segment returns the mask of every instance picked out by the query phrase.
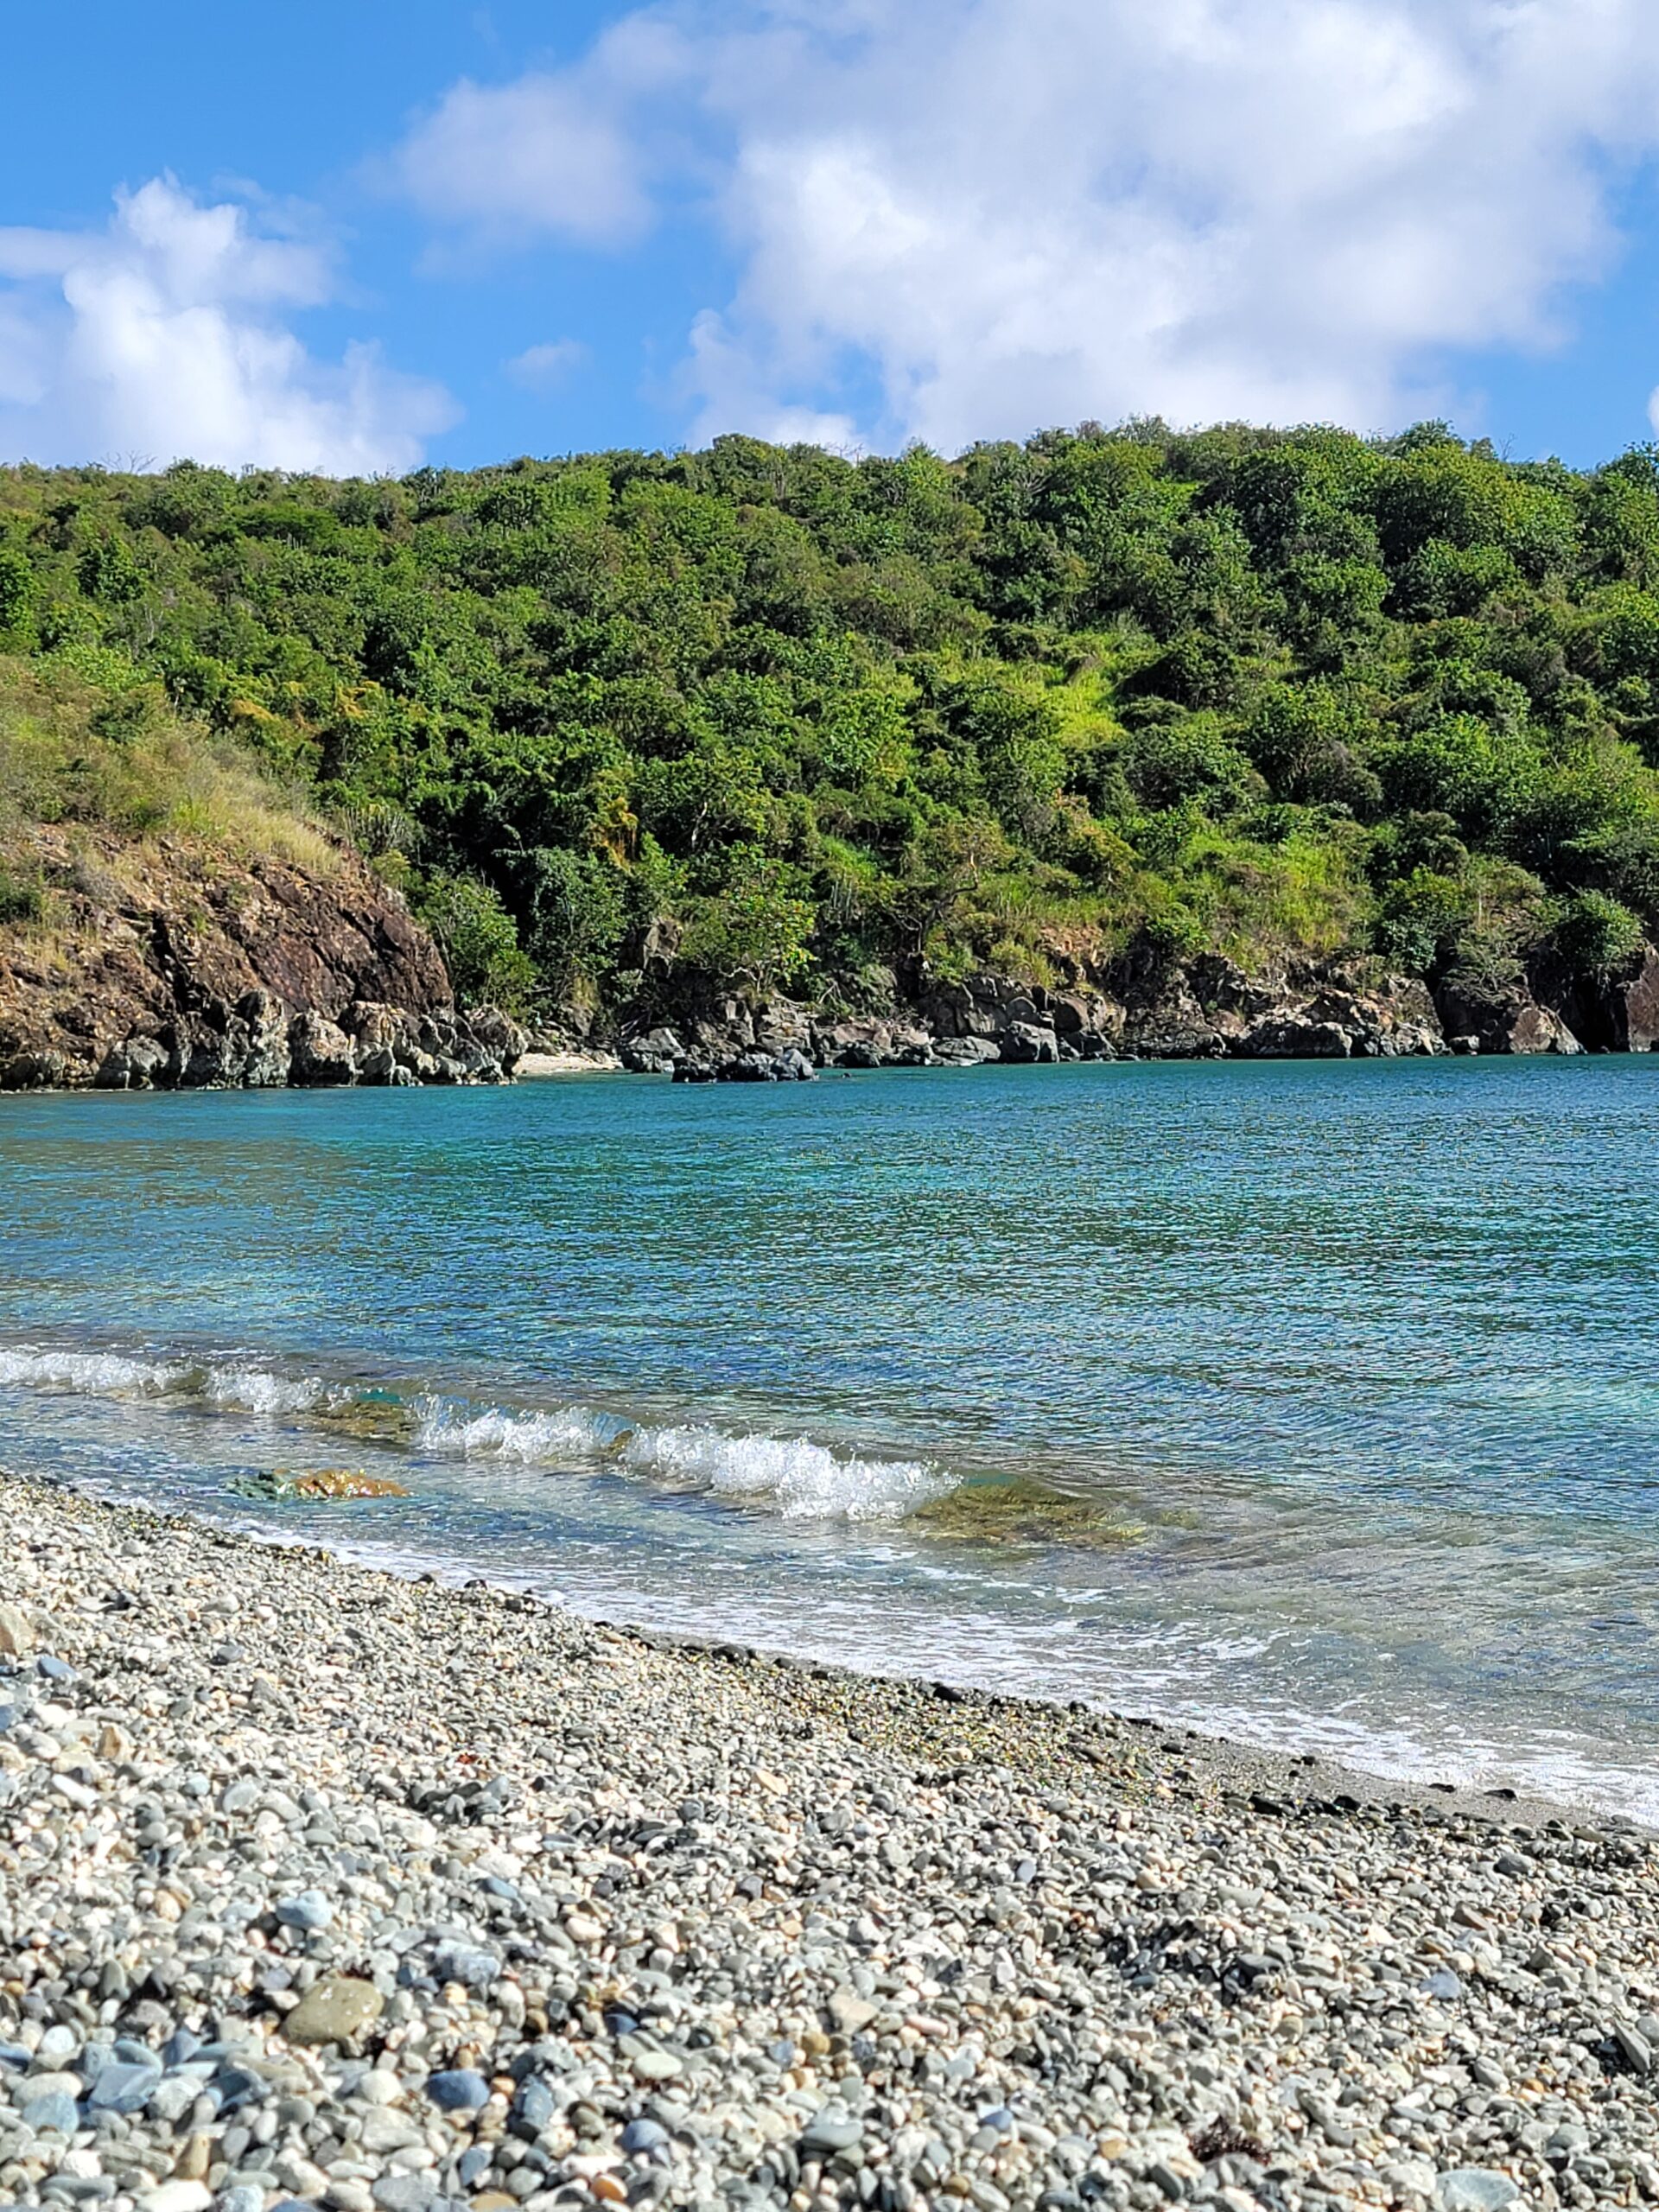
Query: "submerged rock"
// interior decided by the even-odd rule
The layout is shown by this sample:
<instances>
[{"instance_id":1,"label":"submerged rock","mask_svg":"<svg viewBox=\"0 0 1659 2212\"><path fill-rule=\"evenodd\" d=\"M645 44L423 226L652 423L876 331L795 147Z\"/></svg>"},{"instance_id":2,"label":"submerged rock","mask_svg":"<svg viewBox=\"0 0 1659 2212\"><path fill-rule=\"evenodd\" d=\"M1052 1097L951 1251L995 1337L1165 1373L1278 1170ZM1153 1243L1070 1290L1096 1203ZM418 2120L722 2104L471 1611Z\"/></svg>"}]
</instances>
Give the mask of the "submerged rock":
<instances>
[{"instance_id":1,"label":"submerged rock","mask_svg":"<svg viewBox=\"0 0 1659 2212\"><path fill-rule=\"evenodd\" d=\"M338 1500L409 1497L407 1489L390 1478L372 1475L364 1471L334 1468L293 1471L280 1469L244 1479L233 1486L246 1495L279 1500Z\"/></svg>"},{"instance_id":2,"label":"submerged rock","mask_svg":"<svg viewBox=\"0 0 1659 2212\"><path fill-rule=\"evenodd\" d=\"M911 1526L958 1542L1005 1548L1057 1543L1103 1548L1116 1548L1136 1541L1144 1533L1138 1526L1116 1521L1094 1503L1044 1491L1027 1482L970 1482L919 1508L911 1517Z\"/></svg>"}]
</instances>

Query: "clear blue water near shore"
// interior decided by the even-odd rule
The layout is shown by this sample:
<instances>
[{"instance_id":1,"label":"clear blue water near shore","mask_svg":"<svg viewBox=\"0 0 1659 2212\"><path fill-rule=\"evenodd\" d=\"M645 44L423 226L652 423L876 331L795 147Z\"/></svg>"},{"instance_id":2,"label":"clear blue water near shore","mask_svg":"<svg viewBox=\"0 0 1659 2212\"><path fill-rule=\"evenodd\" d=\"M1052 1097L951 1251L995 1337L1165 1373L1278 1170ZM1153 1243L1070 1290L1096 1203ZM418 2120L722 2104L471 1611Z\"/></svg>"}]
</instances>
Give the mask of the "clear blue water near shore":
<instances>
[{"instance_id":1,"label":"clear blue water near shore","mask_svg":"<svg viewBox=\"0 0 1659 2212\"><path fill-rule=\"evenodd\" d=\"M516 1581L608 1618L1070 1699L1422 1777L1524 1787L1659 1821L1659 1059L1156 1065L872 1073L796 1087L715 1090L602 1077L503 1090L0 1099L0 1464L416 1568ZM239 1486L271 1471L343 1466L393 1476L407 1500L259 1503Z\"/></svg>"}]
</instances>

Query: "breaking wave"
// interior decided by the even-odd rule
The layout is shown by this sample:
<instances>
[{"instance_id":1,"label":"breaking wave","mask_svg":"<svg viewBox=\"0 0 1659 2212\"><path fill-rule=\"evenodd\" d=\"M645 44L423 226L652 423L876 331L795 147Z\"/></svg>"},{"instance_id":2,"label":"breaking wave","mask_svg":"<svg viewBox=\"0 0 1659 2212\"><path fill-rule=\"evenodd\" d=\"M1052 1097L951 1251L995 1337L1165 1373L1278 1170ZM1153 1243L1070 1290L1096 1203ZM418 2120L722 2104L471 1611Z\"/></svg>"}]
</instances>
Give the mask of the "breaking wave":
<instances>
[{"instance_id":1,"label":"breaking wave","mask_svg":"<svg viewBox=\"0 0 1659 2212\"><path fill-rule=\"evenodd\" d=\"M0 1388L168 1403L182 1410L242 1414L275 1422L351 1429L365 1440L406 1446L417 1457L497 1464L505 1468L622 1471L680 1491L772 1511L791 1520L899 1521L953 1492L957 1478L919 1460L881 1459L836 1451L807 1438L727 1431L709 1424L649 1425L580 1405L548 1408L483 1405L465 1399L370 1389L241 1360L201 1360L38 1345L0 1347ZM372 1433L360 1416L382 1416Z\"/></svg>"},{"instance_id":2,"label":"breaking wave","mask_svg":"<svg viewBox=\"0 0 1659 2212\"><path fill-rule=\"evenodd\" d=\"M429 1397L417 1402L420 1421L414 1438L416 1448L437 1456L470 1459L486 1458L516 1465L565 1465L603 1453L626 1430L625 1424L585 1408L566 1408L550 1412L497 1408L480 1409L464 1402Z\"/></svg>"},{"instance_id":3,"label":"breaking wave","mask_svg":"<svg viewBox=\"0 0 1659 2212\"><path fill-rule=\"evenodd\" d=\"M629 1466L701 1484L718 1497L770 1503L787 1517L899 1520L950 1492L956 1479L917 1461L892 1461L839 1455L809 1440L727 1434L708 1427L692 1426L635 1429L621 1446L620 1456Z\"/></svg>"},{"instance_id":4,"label":"breaking wave","mask_svg":"<svg viewBox=\"0 0 1659 2212\"><path fill-rule=\"evenodd\" d=\"M789 1518L899 1519L952 1491L956 1479L918 1461L889 1461L836 1453L809 1440L725 1432L708 1425L633 1426L589 1408L569 1407L549 1412L493 1408L480 1410L451 1402L429 1402L415 1440L419 1448L442 1455L492 1459L517 1465L568 1465L596 1460L719 1497L771 1506Z\"/></svg>"},{"instance_id":5,"label":"breaking wave","mask_svg":"<svg viewBox=\"0 0 1659 2212\"><path fill-rule=\"evenodd\" d=\"M115 1353L23 1347L0 1349L0 1387L29 1388L65 1394L124 1397L156 1397L181 1394L202 1370L188 1363L144 1359Z\"/></svg>"},{"instance_id":6,"label":"breaking wave","mask_svg":"<svg viewBox=\"0 0 1659 2212\"><path fill-rule=\"evenodd\" d=\"M207 1364L195 1361L55 1347L0 1347L0 1388L26 1388L62 1395L122 1398L194 1400L219 1408L274 1416L315 1411L350 1395L332 1389L318 1376L290 1376L258 1366Z\"/></svg>"}]
</instances>

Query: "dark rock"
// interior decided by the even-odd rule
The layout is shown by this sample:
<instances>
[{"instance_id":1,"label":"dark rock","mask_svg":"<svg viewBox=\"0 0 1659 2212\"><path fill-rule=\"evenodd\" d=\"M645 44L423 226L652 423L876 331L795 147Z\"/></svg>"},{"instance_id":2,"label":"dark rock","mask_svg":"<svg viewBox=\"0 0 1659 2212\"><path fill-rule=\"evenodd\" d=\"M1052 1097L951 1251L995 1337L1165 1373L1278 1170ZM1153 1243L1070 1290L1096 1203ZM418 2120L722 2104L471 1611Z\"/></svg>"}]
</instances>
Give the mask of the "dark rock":
<instances>
[{"instance_id":1,"label":"dark rock","mask_svg":"<svg viewBox=\"0 0 1659 2212\"><path fill-rule=\"evenodd\" d=\"M999 1049L1001 1060L1014 1064L1053 1064L1058 1060L1058 1043L1053 1029L1038 1027L1033 1020L1014 1019L1008 1022L1000 1039Z\"/></svg>"},{"instance_id":2,"label":"dark rock","mask_svg":"<svg viewBox=\"0 0 1659 2212\"><path fill-rule=\"evenodd\" d=\"M86 2100L89 2110L129 2115L140 2111L150 2098L162 2077L162 2068L152 2055L144 2063L119 2059L105 2064L89 2089Z\"/></svg>"},{"instance_id":3,"label":"dark rock","mask_svg":"<svg viewBox=\"0 0 1659 2212\"><path fill-rule=\"evenodd\" d=\"M1475 982L1452 976L1440 984L1434 995L1443 1028L1448 1037L1473 1036L1482 1053L1524 1055L1580 1053L1584 1048L1560 1014L1537 1002L1525 982L1499 987Z\"/></svg>"},{"instance_id":4,"label":"dark rock","mask_svg":"<svg viewBox=\"0 0 1659 2212\"><path fill-rule=\"evenodd\" d=\"M1253 1027L1233 1049L1237 1057L1265 1058L1347 1058L1354 1052L1354 1039L1351 1033L1337 1021L1323 1021L1300 1014L1271 1015Z\"/></svg>"},{"instance_id":5,"label":"dark rock","mask_svg":"<svg viewBox=\"0 0 1659 2212\"><path fill-rule=\"evenodd\" d=\"M779 1081L780 1073L779 1063L772 1054L757 1050L753 1050L721 1065L715 1071L717 1080L728 1083L768 1083Z\"/></svg>"},{"instance_id":6,"label":"dark rock","mask_svg":"<svg viewBox=\"0 0 1659 2212\"><path fill-rule=\"evenodd\" d=\"M490 2097L490 2083L481 2073L471 2069L450 2069L433 2073L427 2081L427 2094L431 2101L444 2112L470 2112L480 2110Z\"/></svg>"},{"instance_id":7,"label":"dark rock","mask_svg":"<svg viewBox=\"0 0 1659 2212\"><path fill-rule=\"evenodd\" d=\"M353 1039L335 1023L313 1010L295 1015L288 1032L291 1083L309 1088L346 1085L355 1082L357 1075L356 1050Z\"/></svg>"},{"instance_id":8,"label":"dark rock","mask_svg":"<svg viewBox=\"0 0 1659 2212\"><path fill-rule=\"evenodd\" d=\"M67 968L39 962L25 934L0 928L0 1088L92 1085L111 1089L272 1087L289 1083L498 1082L509 1077L524 1048L521 1033L493 1009L457 1014L442 959L397 899L357 857L342 852L331 869L306 871L270 858L244 865L165 838L146 855L143 876L111 864L129 855L113 832L97 836L94 852L49 825L33 831L40 867L63 906L78 950Z\"/></svg>"},{"instance_id":9,"label":"dark rock","mask_svg":"<svg viewBox=\"0 0 1659 2212\"><path fill-rule=\"evenodd\" d=\"M624 1040L619 1050L625 1068L638 1073L671 1074L679 1060L684 1056L685 1047L677 1033L671 1027L658 1026L642 1035Z\"/></svg>"}]
</instances>

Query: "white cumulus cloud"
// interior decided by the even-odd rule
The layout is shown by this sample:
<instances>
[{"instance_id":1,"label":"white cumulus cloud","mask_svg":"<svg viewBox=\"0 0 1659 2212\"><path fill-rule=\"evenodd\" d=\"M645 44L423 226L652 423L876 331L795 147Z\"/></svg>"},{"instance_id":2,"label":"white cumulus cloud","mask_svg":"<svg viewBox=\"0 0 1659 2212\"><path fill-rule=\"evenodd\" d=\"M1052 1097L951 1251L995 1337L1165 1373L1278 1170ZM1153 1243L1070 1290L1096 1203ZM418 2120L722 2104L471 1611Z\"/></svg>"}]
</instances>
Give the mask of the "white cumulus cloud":
<instances>
[{"instance_id":1,"label":"white cumulus cloud","mask_svg":"<svg viewBox=\"0 0 1659 2212\"><path fill-rule=\"evenodd\" d=\"M667 17L648 9L627 18L601 36L583 60L564 71L537 71L497 87L462 79L413 129L379 173L382 181L420 209L442 232L463 230L488 245L505 245L544 235L584 245L609 246L632 242L651 226L654 189L666 149L641 122L641 111L657 95L682 89L698 63Z\"/></svg>"},{"instance_id":2,"label":"white cumulus cloud","mask_svg":"<svg viewBox=\"0 0 1659 2212\"><path fill-rule=\"evenodd\" d=\"M569 338L532 345L504 364L506 375L514 382L531 391L544 391L555 388L586 363L589 350L579 340Z\"/></svg>"},{"instance_id":3,"label":"white cumulus cloud","mask_svg":"<svg viewBox=\"0 0 1659 2212\"><path fill-rule=\"evenodd\" d=\"M372 473L408 469L421 460L423 439L454 419L454 407L440 387L391 371L371 346L350 346L338 364L317 360L283 320L286 314L325 303L335 289L328 256L301 240L262 233L241 204L201 205L168 177L118 195L108 227L88 233L0 226L0 454L45 462L96 460L159 467L181 456L232 468L252 463L302 470Z\"/></svg>"},{"instance_id":4,"label":"white cumulus cloud","mask_svg":"<svg viewBox=\"0 0 1659 2212\"><path fill-rule=\"evenodd\" d=\"M404 183L419 203L494 235L542 233L607 247L640 236L654 198L718 225L736 260L729 296L709 301L690 336L685 378L700 433L818 425L834 440L918 435L945 447L1086 416L1334 417L1376 427L1433 400L1460 349L1545 346L1560 333L1564 287L1605 274L1618 248L1608 195L1620 168L1659 150L1659 16L1648 0L681 0L625 17L575 66L492 89L460 86L400 156L439 181Z\"/></svg>"}]
</instances>

